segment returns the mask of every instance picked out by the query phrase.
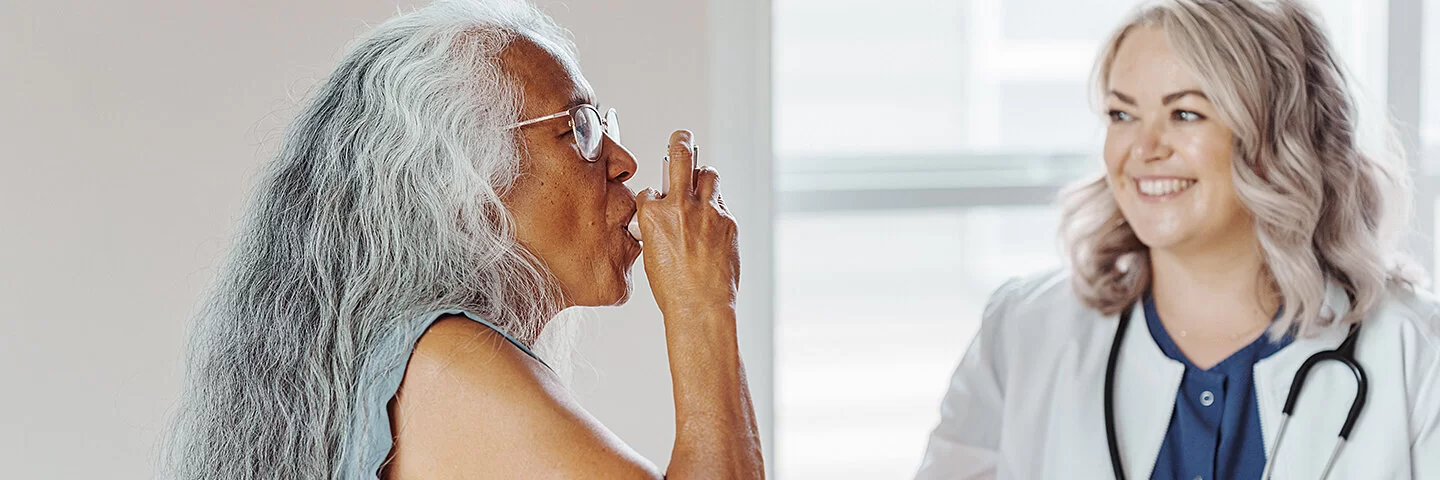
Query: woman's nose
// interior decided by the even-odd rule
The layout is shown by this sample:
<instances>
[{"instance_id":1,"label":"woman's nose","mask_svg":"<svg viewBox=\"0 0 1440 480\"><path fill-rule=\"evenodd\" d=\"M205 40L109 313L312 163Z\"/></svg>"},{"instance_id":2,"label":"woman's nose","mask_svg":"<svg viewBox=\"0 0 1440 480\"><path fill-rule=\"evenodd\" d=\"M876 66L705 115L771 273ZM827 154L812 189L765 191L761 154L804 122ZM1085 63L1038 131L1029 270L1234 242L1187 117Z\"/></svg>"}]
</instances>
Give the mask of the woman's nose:
<instances>
[{"instance_id":1,"label":"woman's nose","mask_svg":"<svg viewBox=\"0 0 1440 480\"><path fill-rule=\"evenodd\" d=\"M607 163L607 179L623 182L634 176L638 167L636 160L626 148L607 134L603 138L602 155Z\"/></svg>"},{"instance_id":2,"label":"woman's nose","mask_svg":"<svg viewBox=\"0 0 1440 480\"><path fill-rule=\"evenodd\" d=\"M1162 160L1169 157L1172 152L1165 140L1164 132L1162 126L1146 126L1139 134L1132 145L1130 153L1131 159L1136 159L1148 162Z\"/></svg>"}]
</instances>

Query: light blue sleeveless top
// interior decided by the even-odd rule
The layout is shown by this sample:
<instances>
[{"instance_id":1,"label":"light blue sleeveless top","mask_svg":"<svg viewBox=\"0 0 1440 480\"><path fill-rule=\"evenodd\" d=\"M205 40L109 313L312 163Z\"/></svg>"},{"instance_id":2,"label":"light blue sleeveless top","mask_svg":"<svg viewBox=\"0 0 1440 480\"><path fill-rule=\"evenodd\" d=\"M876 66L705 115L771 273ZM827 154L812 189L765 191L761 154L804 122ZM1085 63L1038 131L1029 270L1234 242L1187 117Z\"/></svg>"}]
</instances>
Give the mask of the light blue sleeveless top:
<instances>
[{"instance_id":1,"label":"light blue sleeveless top","mask_svg":"<svg viewBox=\"0 0 1440 480\"><path fill-rule=\"evenodd\" d=\"M399 340L392 337L380 343L382 349L403 348L404 352L384 351L373 351L365 356L370 359L362 369L358 384L353 424L347 442L347 458L341 463L344 474L340 477L349 480L377 480L381 468L389 456L393 445L393 438L387 406L398 390L410 357L419 339L428 328L441 317L460 314L499 333L507 340L528 355L545 365L535 353L497 326L468 312L461 310L443 310L426 314L409 328L396 329L392 334L402 336Z\"/></svg>"}]
</instances>

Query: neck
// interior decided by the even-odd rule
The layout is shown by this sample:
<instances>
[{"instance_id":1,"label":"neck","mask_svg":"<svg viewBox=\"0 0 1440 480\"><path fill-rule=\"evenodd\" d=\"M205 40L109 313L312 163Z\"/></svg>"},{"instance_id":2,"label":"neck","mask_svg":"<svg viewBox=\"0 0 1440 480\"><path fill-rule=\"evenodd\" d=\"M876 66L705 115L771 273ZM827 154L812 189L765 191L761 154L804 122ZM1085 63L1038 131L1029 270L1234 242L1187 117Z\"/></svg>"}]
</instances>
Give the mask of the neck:
<instances>
[{"instance_id":1,"label":"neck","mask_svg":"<svg viewBox=\"0 0 1440 480\"><path fill-rule=\"evenodd\" d=\"M1166 325L1205 337L1226 338L1236 335L1259 331L1269 324L1279 306L1279 296L1263 273L1263 257L1257 240L1252 235L1247 239L1210 245L1210 248L1179 251L1172 249L1150 250L1150 261L1152 276L1151 290L1162 320Z\"/></svg>"}]
</instances>

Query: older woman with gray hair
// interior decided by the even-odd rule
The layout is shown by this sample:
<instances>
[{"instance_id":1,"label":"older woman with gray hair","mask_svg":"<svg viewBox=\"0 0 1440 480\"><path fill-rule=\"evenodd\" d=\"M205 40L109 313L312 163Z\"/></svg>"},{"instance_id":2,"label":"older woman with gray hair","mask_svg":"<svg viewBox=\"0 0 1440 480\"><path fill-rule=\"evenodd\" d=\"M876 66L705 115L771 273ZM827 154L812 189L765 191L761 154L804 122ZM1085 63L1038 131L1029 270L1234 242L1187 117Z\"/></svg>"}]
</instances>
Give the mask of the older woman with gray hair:
<instances>
[{"instance_id":1,"label":"older woman with gray hair","mask_svg":"<svg viewBox=\"0 0 1440 480\"><path fill-rule=\"evenodd\" d=\"M531 347L548 322L564 308L621 304L631 295L630 268L640 254L664 320L675 394L677 431L671 462L662 473L671 478L762 478L759 436L736 343L734 305L739 273L735 223L719 199L718 174L710 167L695 168L693 139L683 130L670 138L670 193L644 190L635 196L623 183L636 173L636 160L620 145L616 111L599 109L565 32L527 2L509 0L442 1L383 23L357 42L298 115L277 158L268 165L224 268L194 324L186 385L168 443L167 475L187 479L660 478L662 474L584 411ZM637 216L640 233L626 229Z\"/></svg>"},{"instance_id":2,"label":"older woman with gray hair","mask_svg":"<svg viewBox=\"0 0 1440 480\"><path fill-rule=\"evenodd\" d=\"M994 293L975 339L954 374L917 478L1179 478L1190 479L1315 478L1440 478L1440 303L1403 273L1396 244L1406 218L1407 178L1391 166L1395 156L1359 148L1355 103L1332 47L1314 15L1292 1L1234 0L1162 0L1147 4L1116 30L1099 58L1095 86L1108 120L1103 157L1106 172L1064 194L1062 232L1071 265L1063 272L1012 281Z\"/></svg>"}]
</instances>

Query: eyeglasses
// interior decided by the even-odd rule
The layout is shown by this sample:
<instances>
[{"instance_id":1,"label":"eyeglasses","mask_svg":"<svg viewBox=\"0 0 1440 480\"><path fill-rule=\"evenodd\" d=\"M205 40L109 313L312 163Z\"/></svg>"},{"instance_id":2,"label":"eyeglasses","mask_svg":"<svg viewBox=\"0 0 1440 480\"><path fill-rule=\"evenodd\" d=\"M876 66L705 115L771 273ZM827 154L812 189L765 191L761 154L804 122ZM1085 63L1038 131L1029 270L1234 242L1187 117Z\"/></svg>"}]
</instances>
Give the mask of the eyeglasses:
<instances>
[{"instance_id":1,"label":"eyeglasses","mask_svg":"<svg viewBox=\"0 0 1440 480\"><path fill-rule=\"evenodd\" d=\"M598 109L594 106L587 104L581 104L566 111L524 121L505 126L505 130L514 129L545 121L568 116L574 139L575 144L584 158L590 162L598 161L603 145L603 135L609 135L615 142L620 140L620 132L617 114L614 108L609 109L602 118Z\"/></svg>"}]
</instances>

